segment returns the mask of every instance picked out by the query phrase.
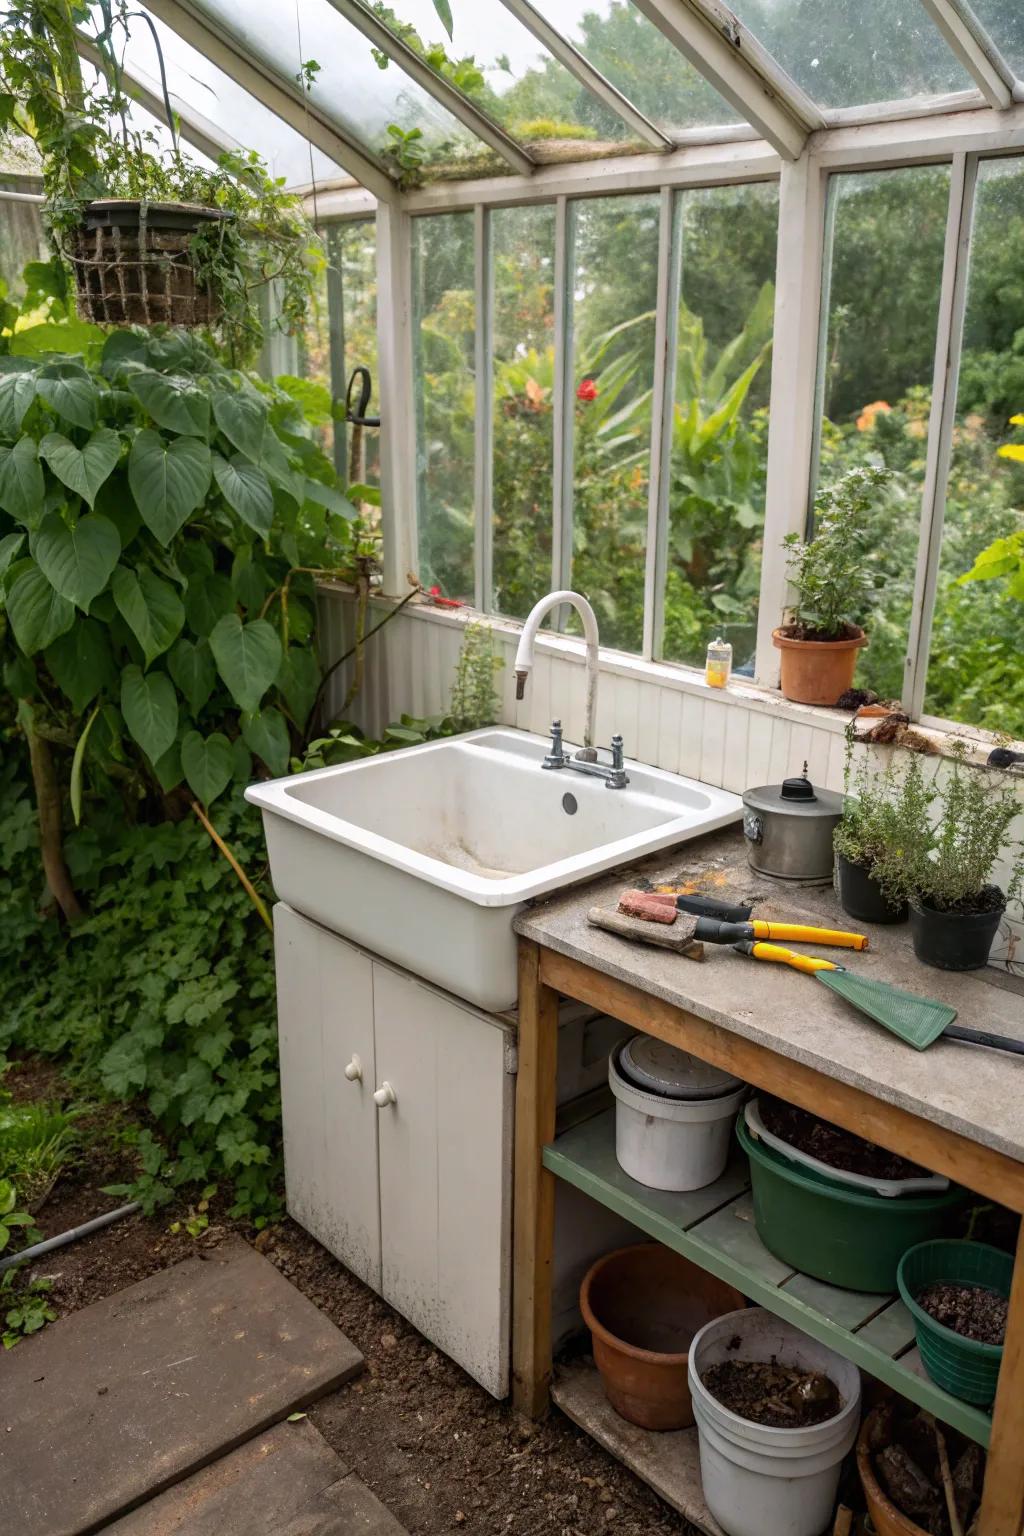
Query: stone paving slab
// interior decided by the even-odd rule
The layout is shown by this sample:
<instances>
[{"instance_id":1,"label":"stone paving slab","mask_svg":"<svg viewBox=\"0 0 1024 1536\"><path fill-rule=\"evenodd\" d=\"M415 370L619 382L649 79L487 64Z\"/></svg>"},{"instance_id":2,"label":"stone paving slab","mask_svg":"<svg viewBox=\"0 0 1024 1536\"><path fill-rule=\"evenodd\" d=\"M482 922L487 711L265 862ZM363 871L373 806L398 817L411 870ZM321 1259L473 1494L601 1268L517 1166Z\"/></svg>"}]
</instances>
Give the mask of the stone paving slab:
<instances>
[{"instance_id":1,"label":"stone paving slab","mask_svg":"<svg viewBox=\"0 0 1024 1536\"><path fill-rule=\"evenodd\" d=\"M264 1258L238 1239L161 1272L59 1321L0 1359L0 1475L6 1528L20 1536L85 1536L348 1380L362 1368L362 1356L352 1343Z\"/></svg>"},{"instance_id":2,"label":"stone paving slab","mask_svg":"<svg viewBox=\"0 0 1024 1536\"><path fill-rule=\"evenodd\" d=\"M106 1527L103 1536L406 1536L405 1530L354 1473L350 1471L308 1420L297 1423L283 1423L262 1434Z\"/></svg>"}]
</instances>

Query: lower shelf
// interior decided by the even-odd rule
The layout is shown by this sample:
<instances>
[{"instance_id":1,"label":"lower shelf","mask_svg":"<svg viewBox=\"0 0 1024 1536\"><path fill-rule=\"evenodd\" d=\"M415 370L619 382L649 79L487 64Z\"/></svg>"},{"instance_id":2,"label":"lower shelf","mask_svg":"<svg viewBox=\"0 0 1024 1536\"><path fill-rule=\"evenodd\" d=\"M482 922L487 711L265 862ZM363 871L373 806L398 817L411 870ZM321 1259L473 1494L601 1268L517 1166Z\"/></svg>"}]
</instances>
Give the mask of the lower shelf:
<instances>
[{"instance_id":1,"label":"lower shelf","mask_svg":"<svg viewBox=\"0 0 1024 1536\"><path fill-rule=\"evenodd\" d=\"M658 1240L735 1287L753 1301L789 1321L971 1439L988 1446L990 1414L950 1396L924 1375L916 1348L913 1321L899 1298L857 1293L829 1286L798 1272L771 1254L757 1237L748 1187L746 1158L738 1157L719 1181L693 1193L675 1194L646 1188L623 1173L615 1157L614 1111L609 1111L572 1128L543 1150L544 1167Z\"/></svg>"},{"instance_id":2,"label":"lower shelf","mask_svg":"<svg viewBox=\"0 0 1024 1536\"><path fill-rule=\"evenodd\" d=\"M699 1468L697 1428L657 1433L634 1426L617 1414L606 1399L597 1369L592 1365L575 1363L557 1369L552 1389L552 1399L562 1411L597 1442L651 1487L662 1499L707 1536L723 1536L704 1503Z\"/></svg>"}]
</instances>

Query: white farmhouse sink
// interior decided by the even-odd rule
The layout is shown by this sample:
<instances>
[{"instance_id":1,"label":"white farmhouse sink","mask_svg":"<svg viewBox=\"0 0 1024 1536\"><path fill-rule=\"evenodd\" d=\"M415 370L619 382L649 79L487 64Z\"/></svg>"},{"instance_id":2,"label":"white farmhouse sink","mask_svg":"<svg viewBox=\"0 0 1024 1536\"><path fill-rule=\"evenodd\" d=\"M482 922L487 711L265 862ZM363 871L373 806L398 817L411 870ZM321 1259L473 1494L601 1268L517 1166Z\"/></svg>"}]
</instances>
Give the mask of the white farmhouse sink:
<instances>
[{"instance_id":1,"label":"white farmhouse sink","mask_svg":"<svg viewBox=\"0 0 1024 1536\"><path fill-rule=\"evenodd\" d=\"M540 766L549 744L545 738L505 728L495 728L250 787L246 798L262 809L275 891L288 905L332 930L491 1012L513 1007L517 994L514 916L530 900L740 819L743 804L736 795L627 760L629 787L613 791L600 780L570 770L546 771Z\"/></svg>"}]
</instances>

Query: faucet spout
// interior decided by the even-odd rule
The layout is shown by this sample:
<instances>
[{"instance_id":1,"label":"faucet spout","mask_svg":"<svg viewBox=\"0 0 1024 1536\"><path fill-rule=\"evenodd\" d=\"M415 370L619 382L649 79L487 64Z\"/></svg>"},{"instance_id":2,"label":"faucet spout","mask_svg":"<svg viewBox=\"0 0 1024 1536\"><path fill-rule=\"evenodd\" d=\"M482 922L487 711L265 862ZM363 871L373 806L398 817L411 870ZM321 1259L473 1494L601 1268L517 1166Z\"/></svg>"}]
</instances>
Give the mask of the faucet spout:
<instances>
[{"instance_id":1,"label":"faucet spout","mask_svg":"<svg viewBox=\"0 0 1024 1536\"><path fill-rule=\"evenodd\" d=\"M594 744L598 680L599 638L596 614L587 599L572 591L564 590L550 593L537 602L525 621L514 664L517 701L524 698L527 679L532 666L535 640L542 620L550 611L564 603L573 606L581 616L586 646L586 684L584 748L589 750Z\"/></svg>"}]
</instances>

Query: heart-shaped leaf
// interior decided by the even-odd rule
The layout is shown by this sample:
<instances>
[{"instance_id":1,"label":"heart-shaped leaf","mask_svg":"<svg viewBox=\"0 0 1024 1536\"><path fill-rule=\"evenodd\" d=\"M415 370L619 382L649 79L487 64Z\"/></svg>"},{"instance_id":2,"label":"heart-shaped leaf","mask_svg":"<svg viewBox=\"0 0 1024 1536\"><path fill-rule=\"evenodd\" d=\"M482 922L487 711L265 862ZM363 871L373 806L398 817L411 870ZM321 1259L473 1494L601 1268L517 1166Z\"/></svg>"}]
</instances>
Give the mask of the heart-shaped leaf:
<instances>
[{"instance_id":1,"label":"heart-shaped leaf","mask_svg":"<svg viewBox=\"0 0 1024 1536\"><path fill-rule=\"evenodd\" d=\"M30 436L21 437L12 447L0 445L0 508L18 521L30 527L35 526L42 508L45 492L45 481L42 469L38 461L36 443Z\"/></svg>"},{"instance_id":2,"label":"heart-shaped leaf","mask_svg":"<svg viewBox=\"0 0 1024 1536\"><path fill-rule=\"evenodd\" d=\"M36 395L36 378L34 370L29 372L21 371L0 375L0 436L14 438L18 435L25 416Z\"/></svg>"},{"instance_id":3,"label":"heart-shaped leaf","mask_svg":"<svg viewBox=\"0 0 1024 1536\"><path fill-rule=\"evenodd\" d=\"M219 488L225 500L244 522L262 538L267 538L272 527L274 512L273 492L264 471L236 453L229 462L217 453L213 455L213 472Z\"/></svg>"},{"instance_id":4,"label":"heart-shaped leaf","mask_svg":"<svg viewBox=\"0 0 1024 1536\"><path fill-rule=\"evenodd\" d=\"M181 763L189 786L204 805L208 805L219 796L231 781L234 770L234 757L231 744L225 736L217 731L205 739L198 731L191 731L185 735L181 745Z\"/></svg>"},{"instance_id":5,"label":"heart-shaped leaf","mask_svg":"<svg viewBox=\"0 0 1024 1536\"><path fill-rule=\"evenodd\" d=\"M62 362L48 365L39 371L36 381L36 393L48 403L56 413L74 425L90 429L95 425L98 411L99 391L84 367L80 363Z\"/></svg>"},{"instance_id":6,"label":"heart-shaped leaf","mask_svg":"<svg viewBox=\"0 0 1024 1536\"><path fill-rule=\"evenodd\" d=\"M348 521L358 516L358 508L336 488L306 477L304 481L305 498Z\"/></svg>"},{"instance_id":7,"label":"heart-shaped leaf","mask_svg":"<svg viewBox=\"0 0 1024 1536\"><path fill-rule=\"evenodd\" d=\"M0 540L0 578L4 575L19 553L24 542L25 535L21 533L11 533Z\"/></svg>"},{"instance_id":8,"label":"heart-shaped leaf","mask_svg":"<svg viewBox=\"0 0 1024 1536\"><path fill-rule=\"evenodd\" d=\"M113 597L119 611L141 646L147 668L156 657L169 648L184 624L184 608L174 588L160 578L147 566L141 566L137 571L119 565L112 578Z\"/></svg>"},{"instance_id":9,"label":"heart-shaped leaf","mask_svg":"<svg viewBox=\"0 0 1024 1536\"><path fill-rule=\"evenodd\" d=\"M232 750L234 762L233 773L235 781L242 783L248 783L252 778L252 756L242 737L238 735L232 743Z\"/></svg>"},{"instance_id":10,"label":"heart-shaped leaf","mask_svg":"<svg viewBox=\"0 0 1024 1536\"><path fill-rule=\"evenodd\" d=\"M291 647L285 655L275 684L282 694L294 720L301 731L312 708L320 683L320 670L315 656L311 650Z\"/></svg>"},{"instance_id":11,"label":"heart-shaped leaf","mask_svg":"<svg viewBox=\"0 0 1024 1536\"><path fill-rule=\"evenodd\" d=\"M86 514L71 528L58 513L50 513L45 516L32 540L32 551L42 570L57 591L84 611L106 586L120 556L120 540L113 524L99 514Z\"/></svg>"},{"instance_id":12,"label":"heart-shaped leaf","mask_svg":"<svg viewBox=\"0 0 1024 1536\"><path fill-rule=\"evenodd\" d=\"M45 652L46 665L77 713L81 713L102 690L112 687L118 676L105 626L94 619L80 617L69 630L50 645Z\"/></svg>"},{"instance_id":13,"label":"heart-shaped leaf","mask_svg":"<svg viewBox=\"0 0 1024 1536\"><path fill-rule=\"evenodd\" d=\"M251 547L244 547L238 551L232 564L231 585L237 599L247 610L260 609L267 595L274 588L274 582L266 568L259 560L254 560Z\"/></svg>"},{"instance_id":14,"label":"heart-shaped leaf","mask_svg":"<svg viewBox=\"0 0 1024 1536\"><path fill-rule=\"evenodd\" d=\"M238 451L254 462L259 462L263 453L265 436L271 435L267 433L267 406L261 399L252 395L221 389L214 395L213 402L214 417L218 428Z\"/></svg>"},{"instance_id":15,"label":"heart-shaped leaf","mask_svg":"<svg viewBox=\"0 0 1024 1536\"><path fill-rule=\"evenodd\" d=\"M97 493L112 472L120 457L121 441L119 434L108 428L101 428L93 433L83 448L79 449L64 434L48 433L40 442L39 453L62 483L82 497L90 506L94 505Z\"/></svg>"},{"instance_id":16,"label":"heart-shaped leaf","mask_svg":"<svg viewBox=\"0 0 1024 1536\"><path fill-rule=\"evenodd\" d=\"M127 379L128 387L158 426L185 435L204 437L208 435L210 414L208 397L196 388L189 379L176 377L147 370L133 373Z\"/></svg>"},{"instance_id":17,"label":"heart-shaped leaf","mask_svg":"<svg viewBox=\"0 0 1024 1536\"><path fill-rule=\"evenodd\" d=\"M16 641L25 655L32 655L39 650L44 649L71 628L75 618L74 605L56 591L39 568L32 565L18 576L7 595L6 608Z\"/></svg>"},{"instance_id":18,"label":"heart-shaped leaf","mask_svg":"<svg viewBox=\"0 0 1024 1536\"><path fill-rule=\"evenodd\" d=\"M180 747L176 740L153 767L161 787L165 795L181 783L183 776Z\"/></svg>"},{"instance_id":19,"label":"heart-shaped leaf","mask_svg":"<svg viewBox=\"0 0 1024 1536\"><path fill-rule=\"evenodd\" d=\"M271 706L255 713L242 715L241 725L243 738L254 754L261 759L274 776L280 776L286 773L290 755L290 741L286 722L280 712Z\"/></svg>"},{"instance_id":20,"label":"heart-shaped leaf","mask_svg":"<svg viewBox=\"0 0 1024 1536\"><path fill-rule=\"evenodd\" d=\"M212 692L216 681L216 670L209 646L205 640L194 643L186 638L180 638L168 656L168 669L177 687L186 700L193 716L197 716Z\"/></svg>"},{"instance_id":21,"label":"heart-shaped leaf","mask_svg":"<svg viewBox=\"0 0 1024 1536\"><path fill-rule=\"evenodd\" d=\"M143 673L137 665L128 665L122 674L121 711L129 732L152 763L156 764L174 742L178 726L178 706L173 684L164 672Z\"/></svg>"},{"instance_id":22,"label":"heart-shaped leaf","mask_svg":"<svg viewBox=\"0 0 1024 1536\"><path fill-rule=\"evenodd\" d=\"M186 614L189 627L197 636L207 637L220 619L235 610L235 595L227 577L216 572L199 570L190 576L185 597Z\"/></svg>"},{"instance_id":23,"label":"heart-shaped leaf","mask_svg":"<svg viewBox=\"0 0 1024 1536\"><path fill-rule=\"evenodd\" d=\"M211 482L211 454L207 444L192 437L180 437L167 442L154 430L145 429L136 434L129 457L129 483L143 521L164 545L168 545L189 516L204 500Z\"/></svg>"},{"instance_id":24,"label":"heart-shaped leaf","mask_svg":"<svg viewBox=\"0 0 1024 1536\"><path fill-rule=\"evenodd\" d=\"M210 643L219 673L239 708L248 711L257 710L264 695L274 681L281 664L282 650L276 631L266 620L256 620L243 625L237 614L232 613L221 619L210 634Z\"/></svg>"}]
</instances>

